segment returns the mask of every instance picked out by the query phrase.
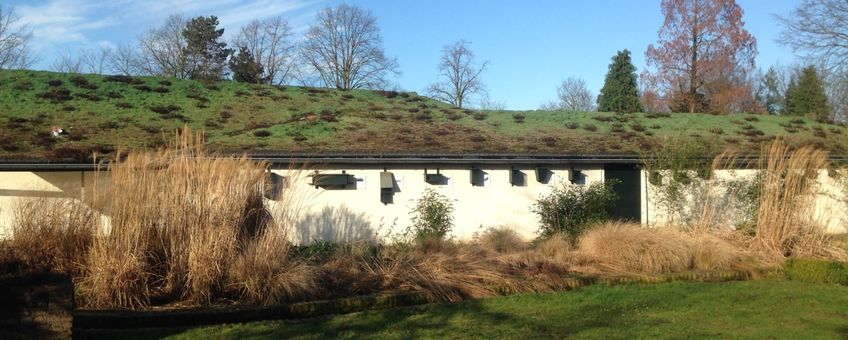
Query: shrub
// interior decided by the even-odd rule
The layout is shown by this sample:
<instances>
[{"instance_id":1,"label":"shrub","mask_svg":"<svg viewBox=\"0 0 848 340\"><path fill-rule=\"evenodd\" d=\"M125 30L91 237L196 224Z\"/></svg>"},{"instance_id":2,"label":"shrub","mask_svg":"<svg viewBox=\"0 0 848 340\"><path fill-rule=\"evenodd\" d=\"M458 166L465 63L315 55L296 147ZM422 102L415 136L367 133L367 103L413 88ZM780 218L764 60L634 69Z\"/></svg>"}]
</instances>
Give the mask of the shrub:
<instances>
[{"instance_id":1,"label":"shrub","mask_svg":"<svg viewBox=\"0 0 848 340\"><path fill-rule=\"evenodd\" d=\"M80 88L92 90L96 90L98 88L97 85L90 83L85 77L78 75L77 76L71 77L70 80L71 83Z\"/></svg>"},{"instance_id":2,"label":"shrub","mask_svg":"<svg viewBox=\"0 0 848 340\"><path fill-rule=\"evenodd\" d=\"M118 108L125 109L130 109L134 108L133 104L126 102L119 102L114 105Z\"/></svg>"},{"instance_id":3,"label":"shrub","mask_svg":"<svg viewBox=\"0 0 848 340\"><path fill-rule=\"evenodd\" d=\"M13 89L17 91L23 91L21 92L27 91L31 91L35 85L29 80L24 79L26 80L21 80L15 83Z\"/></svg>"},{"instance_id":4,"label":"shrub","mask_svg":"<svg viewBox=\"0 0 848 340\"><path fill-rule=\"evenodd\" d=\"M600 224L588 231L580 240L579 248L581 252L599 260L607 270L614 272L653 274L677 272L689 269L692 261L693 253L693 247L690 240L683 234L670 228L646 228L636 224L629 224L614 222Z\"/></svg>"},{"instance_id":5,"label":"shrub","mask_svg":"<svg viewBox=\"0 0 848 340\"><path fill-rule=\"evenodd\" d=\"M142 80L135 78L131 76L121 75L111 75L104 78L107 81L112 82L116 82L135 85L143 84L144 82Z\"/></svg>"},{"instance_id":6,"label":"shrub","mask_svg":"<svg viewBox=\"0 0 848 340\"><path fill-rule=\"evenodd\" d=\"M523 123L525 120L525 115L524 115L520 113L516 113L512 115L512 117L515 123Z\"/></svg>"},{"instance_id":7,"label":"shrub","mask_svg":"<svg viewBox=\"0 0 848 340\"><path fill-rule=\"evenodd\" d=\"M579 128L579 124L572 122L566 124L566 128L571 129L575 129Z\"/></svg>"},{"instance_id":8,"label":"shrub","mask_svg":"<svg viewBox=\"0 0 848 340\"><path fill-rule=\"evenodd\" d=\"M405 234L407 239L411 238L418 242L430 240L442 240L449 234L453 226L453 215L454 210L453 203L450 199L432 189L428 188L417 201L410 213L412 217L412 224L407 230Z\"/></svg>"},{"instance_id":9,"label":"shrub","mask_svg":"<svg viewBox=\"0 0 848 340\"><path fill-rule=\"evenodd\" d=\"M59 103L73 99L69 90L61 87L52 87L44 92L39 93L37 96L38 98L50 100L55 103Z\"/></svg>"},{"instance_id":10,"label":"shrub","mask_svg":"<svg viewBox=\"0 0 848 340\"><path fill-rule=\"evenodd\" d=\"M487 116L486 112L478 111L473 113L473 118L476 120L485 120Z\"/></svg>"},{"instance_id":11,"label":"shrub","mask_svg":"<svg viewBox=\"0 0 848 340\"><path fill-rule=\"evenodd\" d=\"M59 79L52 79L47 81L48 86L53 87L57 87L63 85L63 81Z\"/></svg>"},{"instance_id":12,"label":"shrub","mask_svg":"<svg viewBox=\"0 0 848 340\"><path fill-rule=\"evenodd\" d=\"M122 94L118 93L120 92L112 91L110 91L106 93L106 96L113 99L118 99L123 98Z\"/></svg>"},{"instance_id":13,"label":"shrub","mask_svg":"<svg viewBox=\"0 0 848 340\"><path fill-rule=\"evenodd\" d=\"M594 132L598 130L598 129L595 125L591 124L585 124L584 126L583 124L583 129L587 131Z\"/></svg>"},{"instance_id":14,"label":"shrub","mask_svg":"<svg viewBox=\"0 0 848 340\"><path fill-rule=\"evenodd\" d=\"M155 105L148 108L152 111L161 115L169 115L173 113L181 110L182 109L178 106L172 104L170 105Z\"/></svg>"},{"instance_id":15,"label":"shrub","mask_svg":"<svg viewBox=\"0 0 848 340\"><path fill-rule=\"evenodd\" d=\"M374 91L375 94L388 98L395 98L399 93L395 91L385 91L377 90L379 91Z\"/></svg>"},{"instance_id":16,"label":"shrub","mask_svg":"<svg viewBox=\"0 0 848 340\"><path fill-rule=\"evenodd\" d=\"M265 130L257 130L253 132L253 135L257 137L268 137L272 135L273 134L269 131Z\"/></svg>"},{"instance_id":17,"label":"shrub","mask_svg":"<svg viewBox=\"0 0 848 340\"><path fill-rule=\"evenodd\" d=\"M562 184L554 188L551 193L545 196L540 196L536 203L531 207L531 211L538 215L541 226L540 235L545 238L557 233L561 233L571 238L571 242L576 242L580 235L584 233L591 225L608 218L608 211L617 198L612 188L612 183L602 183L596 182L586 186L579 186Z\"/></svg>"},{"instance_id":18,"label":"shrub","mask_svg":"<svg viewBox=\"0 0 848 340\"><path fill-rule=\"evenodd\" d=\"M804 259L790 259L785 262L784 268L788 279L809 282L848 285L848 263L844 262Z\"/></svg>"}]
</instances>

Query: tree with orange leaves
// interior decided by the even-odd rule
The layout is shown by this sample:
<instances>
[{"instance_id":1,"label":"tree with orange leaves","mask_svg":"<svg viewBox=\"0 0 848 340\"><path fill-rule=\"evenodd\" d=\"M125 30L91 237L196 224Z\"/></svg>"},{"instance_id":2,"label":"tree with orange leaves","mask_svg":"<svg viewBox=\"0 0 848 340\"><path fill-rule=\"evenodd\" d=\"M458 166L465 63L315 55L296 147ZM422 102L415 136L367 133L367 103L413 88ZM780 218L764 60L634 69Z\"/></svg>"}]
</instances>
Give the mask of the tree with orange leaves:
<instances>
[{"instance_id":1,"label":"tree with orange leaves","mask_svg":"<svg viewBox=\"0 0 848 340\"><path fill-rule=\"evenodd\" d=\"M658 33L659 39L656 45L650 44L646 52L647 65L652 70L644 72L643 77L650 77L666 95L673 111L726 113L744 111L754 111L757 106L752 93L752 87L747 75L754 67L754 60L757 54L756 39L744 28L743 11L733 0L662 0L661 5L665 20Z\"/></svg>"}]
</instances>

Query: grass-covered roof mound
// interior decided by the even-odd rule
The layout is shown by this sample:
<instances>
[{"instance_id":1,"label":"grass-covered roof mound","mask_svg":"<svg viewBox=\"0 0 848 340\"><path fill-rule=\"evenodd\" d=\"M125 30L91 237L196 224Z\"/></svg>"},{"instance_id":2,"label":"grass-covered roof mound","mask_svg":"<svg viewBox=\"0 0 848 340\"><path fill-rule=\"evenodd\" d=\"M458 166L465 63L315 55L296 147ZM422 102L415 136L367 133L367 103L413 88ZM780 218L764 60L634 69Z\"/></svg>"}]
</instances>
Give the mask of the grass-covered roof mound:
<instances>
[{"instance_id":1,"label":"grass-covered roof mound","mask_svg":"<svg viewBox=\"0 0 848 340\"><path fill-rule=\"evenodd\" d=\"M846 146L847 128L795 117L739 115L719 116L700 114L627 114L531 111L487 111L455 109L446 104L412 93L360 90L347 91L293 86L282 87L228 82L210 84L167 78L84 75L34 71L0 71L0 159L85 159L95 152L110 153L117 149L152 148L164 145L178 128L186 124L195 129L205 130L209 148L216 151L259 154L322 153L393 154L490 154L601 155L638 154L657 149L681 139L703 139L705 143L754 150L760 143L779 136L794 144L816 144L842 155ZM67 134L59 138L51 136L51 126L63 127Z\"/></svg>"}]
</instances>

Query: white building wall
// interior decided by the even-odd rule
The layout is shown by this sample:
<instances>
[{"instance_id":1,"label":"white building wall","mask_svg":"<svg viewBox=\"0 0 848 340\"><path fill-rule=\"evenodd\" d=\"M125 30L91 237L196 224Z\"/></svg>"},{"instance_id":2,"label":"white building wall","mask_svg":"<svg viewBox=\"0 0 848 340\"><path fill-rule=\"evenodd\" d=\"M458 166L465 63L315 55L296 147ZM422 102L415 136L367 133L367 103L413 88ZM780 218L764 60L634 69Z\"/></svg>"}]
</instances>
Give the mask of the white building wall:
<instances>
[{"instance_id":1,"label":"white building wall","mask_svg":"<svg viewBox=\"0 0 848 340\"><path fill-rule=\"evenodd\" d=\"M424 182L424 169L386 169L394 175L398 189L393 198L393 203L383 204L380 199L380 174L384 169L351 168L345 169L346 173L354 175L357 180L356 188L348 190L316 188L310 185L311 180L307 173L284 170L273 170L277 174L289 178L289 195L273 205L276 210L295 207L302 217L296 225L295 242L310 242L314 239L327 239L341 241L374 238L384 238L401 233L411 224L411 210L427 188L435 190L454 202L454 224L453 235L460 239L468 239L488 227L505 225L514 229L527 239L537 236L539 225L536 215L529 209L539 196L550 192L554 185L569 180L569 168L551 168L553 175L547 184L536 181L534 167L518 167L526 177L525 186L512 186L509 181L510 168L481 167L486 177L484 186L471 186L470 169L440 169L440 173L449 178L448 185L434 185ZM603 171L601 166L584 167L574 167L586 175L586 184L603 180ZM341 173L341 169L319 171L323 174ZM429 173L435 173L435 169L430 169Z\"/></svg>"},{"instance_id":2,"label":"white building wall","mask_svg":"<svg viewBox=\"0 0 848 340\"><path fill-rule=\"evenodd\" d=\"M814 219L826 226L831 233L848 233L848 205L844 199L848 199L843 191L843 184L836 179L828 175L827 170L821 170L818 174L819 185L816 190L815 212ZM660 226L669 224L667 208L657 202L657 193L661 188L648 183L648 171L641 170L642 182L642 192L641 196L642 208L642 224L653 226ZM751 180L757 174L757 170L741 169L743 170L718 170L712 175L720 181L739 180ZM728 215L726 222L732 226L735 222L732 215ZM721 194L727 193L720 186L715 189ZM691 209L692 205L683 204L684 208Z\"/></svg>"},{"instance_id":3,"label":"white building wall","mask_svg":"<svg viewBox=\"0 0 848 340\"><path fill-rule=\"evenodd\" d=\"M274 212L293 211L295 216L291 238L296 242L310 242L314 239L345 241L391 237L403 232L411 223L410 211L426 188L431 188L454 201L454 236L460 239L469 239L487 227L504 225L513 228L528 240L535 237L539 227L536 216L529 209L540 195L549 193L555 184L567 183L571 166L549 167L553 174L548 184L536 182L534 166L516 166L526 175L525 186L512 186L509 181L510 167L481 167L486 179L483 187L472 186L470 179L470 167L456 168L442 168L438 171L450 179L447 185L434 185L424 182L424 168L387 169L394 174L398 190L393 197L393 203L383 204L380 199L380 174L384 169L359 167L326 169L319 171L326 174L346 172L355 176L357 183L355 188L347 190L324 189L312 187L309 175L315 171L275 169L274 173L288 178L283 198L277 201L268 201ZM8 237L16 202L33 197L55 197L78 198L93 186L94 172L0 172L0 237ZM586 176L586 184L603 180L602 165L590 166L573 166ZM437 172L435 167L428 172Z\"/></svg>"}]
</instances>

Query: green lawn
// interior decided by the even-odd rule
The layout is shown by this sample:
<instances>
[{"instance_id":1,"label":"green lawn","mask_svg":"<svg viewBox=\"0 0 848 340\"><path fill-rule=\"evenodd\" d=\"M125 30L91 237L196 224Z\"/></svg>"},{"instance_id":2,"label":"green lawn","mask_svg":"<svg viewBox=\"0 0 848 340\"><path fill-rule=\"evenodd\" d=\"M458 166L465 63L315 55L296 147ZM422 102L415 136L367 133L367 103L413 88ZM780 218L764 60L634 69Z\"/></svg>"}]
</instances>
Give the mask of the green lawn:
<instances>
[{"instance_id":1,"label":"green lawn","mask_svg":"<svg viewBox=\"0 0 848 340\"><path fill-rule=\"evenodd\" d=\"M272 321L198 328L187 330L141 330L88 333L82 335L121 338L169 336L176 339L217 338L225 339L264 338L270 339L289 338L323 339L328 338L498 338L517 339L573 337L582 338L701 338L705 337L744 338L839 339L848 337L848 287L787 281L761 280L757 281L718 283L674 283L607 287L601 286L554 294L526 294L459 303L368 312L297 322Z\"/></svg>"}]
</instances>

